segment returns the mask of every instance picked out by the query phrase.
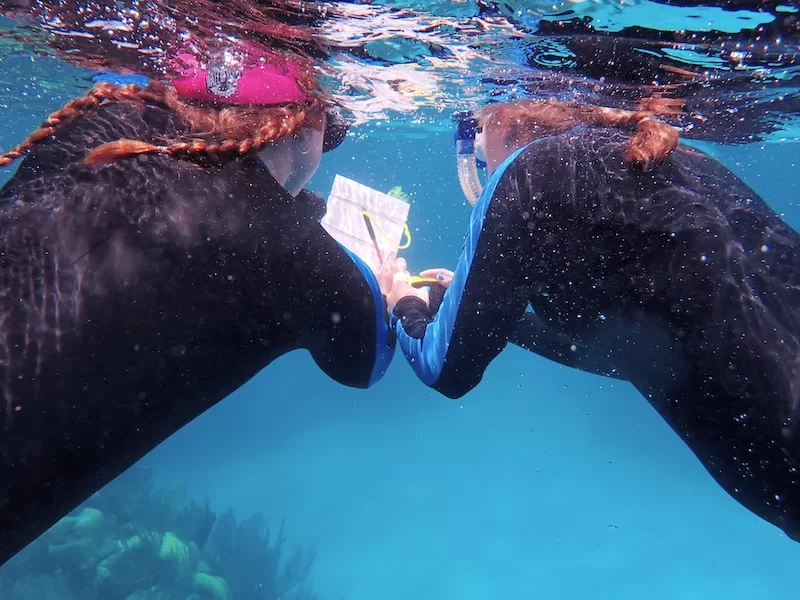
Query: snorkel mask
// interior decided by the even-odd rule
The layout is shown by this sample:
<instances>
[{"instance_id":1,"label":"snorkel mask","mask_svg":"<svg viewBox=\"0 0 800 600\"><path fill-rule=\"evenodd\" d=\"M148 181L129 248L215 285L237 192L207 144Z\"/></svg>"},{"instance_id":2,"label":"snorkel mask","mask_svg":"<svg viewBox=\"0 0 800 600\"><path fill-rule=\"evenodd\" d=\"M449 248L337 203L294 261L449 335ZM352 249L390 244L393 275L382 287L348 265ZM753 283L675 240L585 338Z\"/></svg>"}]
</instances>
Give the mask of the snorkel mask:
<instances>
[{"instance_id":1,"label":"snorkel mask","mask_svg":"<svg viewBox=\"0 0 800 600\"><path fill-rule=\"evenodd\" d=\"M302 129L271 144L259 151L258 156L273 177L290 195L295 196L301 191L315 173L320 163L323 150L324 132L310 127L303 127Z\"/></svg>"},{"instance_id":2,"label":"snorkel mask","mask_svg":"<svg viewBox=\"0 0 800 600\"><path fill-rule=\"evenodd\" d=\"M486 168L486 162L480 159L477 155L478 148L481 144L481 132L477 120L471 111L462 111L453 115L453 119L457 124L457 129L454 136L456 148L458 177L463 193L470 204L474 206L482 191L482 187L477 168Z\"/></svg>"}]
</instances>

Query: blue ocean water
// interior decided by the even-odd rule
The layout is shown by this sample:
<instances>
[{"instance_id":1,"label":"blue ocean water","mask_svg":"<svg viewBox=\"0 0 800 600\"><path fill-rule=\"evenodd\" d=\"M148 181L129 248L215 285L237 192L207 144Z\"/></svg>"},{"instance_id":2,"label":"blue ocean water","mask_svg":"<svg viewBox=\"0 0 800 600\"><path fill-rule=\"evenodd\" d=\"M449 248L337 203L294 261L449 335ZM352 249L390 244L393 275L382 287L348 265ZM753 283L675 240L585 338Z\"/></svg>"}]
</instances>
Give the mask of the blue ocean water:
<instances>
[{"instance_id":1,"label":"blue ocean water","mask_svg":"<svg viewBox=\"0 0 800 600\"><path fill-rule=\"evenodd\" d=\"M800 558L800 546L741 507L718 487L691 453L631 386L564 368L512 346L490 367L480 387L459 401L446 400L421 385L399 355L382 382L368 391L343 388L328 380L303 351L278 359L240 390L173 436L145 459L163 485L183 484L192 496L208 495L215 510L232 507L242 516L261 511L275 520L285 518L289 543L309 544L318 552L310 583L321 599L372 600L481 600L490 598L565 599L735 600L757 598L796 599L795 571ZM326 196L337 172L383 191L397 185L412 194L412 246L406 254L412 270L455 264L469 213L457 183L450 133L424 132L416 138L394 137L391 130L351 138L325 159L310 188ZM799 184L791 174L800 155L798 144L774 144L728 148L703 146L743 178L795 227L800 229ZM8 148L66 98L38 88L30 92L42 95L42 114L5 107L0 143Z\"/></svg>"}]
</instances>

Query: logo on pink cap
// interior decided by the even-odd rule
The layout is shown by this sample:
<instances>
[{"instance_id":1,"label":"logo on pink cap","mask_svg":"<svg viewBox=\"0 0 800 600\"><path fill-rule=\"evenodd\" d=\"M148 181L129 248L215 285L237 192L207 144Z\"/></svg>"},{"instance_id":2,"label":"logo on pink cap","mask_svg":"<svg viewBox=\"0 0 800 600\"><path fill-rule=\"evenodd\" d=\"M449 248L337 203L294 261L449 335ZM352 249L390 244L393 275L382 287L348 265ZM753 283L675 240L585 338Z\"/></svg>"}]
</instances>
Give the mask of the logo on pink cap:
<instances>
[{"instance_id":1,"label":"logo on pink cap","mask_svg":"<svg viewBox=\"0 0 800 600\"><path fill-rule=\"evenodd\" d=\"M229 98L235 94L243 71L241 67L237 65L227 65L222 61L216 61L213 63L209 64L208 72L206 76L206 87L209 92L223 98Z\"/></svg>"},{"instance_id":2,"label":"logo on pink cap","mask_svg":"<svg viewBox=\"0 0 800 600\"><path fill-rule=\"evenodd\" d=\"M179 73L171 82L183 100L206 102L218 102L223 99L227 104L259 106L308 101L312 98L303 91L298 82L300 73L298 64L290 58L274 53L267 53L248 45L244 53L221 52L213 57L207 65L202 65L195 54L189 51L180 52L170 63Z\"/></svg>"}]
</instances>

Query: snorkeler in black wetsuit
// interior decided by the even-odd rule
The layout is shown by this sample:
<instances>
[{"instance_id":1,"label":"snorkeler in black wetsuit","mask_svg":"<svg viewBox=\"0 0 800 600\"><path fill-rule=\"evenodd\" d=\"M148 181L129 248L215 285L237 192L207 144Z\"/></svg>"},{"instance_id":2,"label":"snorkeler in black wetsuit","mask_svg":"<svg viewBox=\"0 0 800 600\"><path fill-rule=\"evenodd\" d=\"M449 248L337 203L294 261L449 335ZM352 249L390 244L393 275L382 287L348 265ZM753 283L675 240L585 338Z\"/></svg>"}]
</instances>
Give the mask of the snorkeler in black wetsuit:
<instances>
[{"instance_id":1,"label":"snorkeler in black wetsuit","mask_svg":"<svg viewBox=\"0 0 800 600\"><path fill-rule=\"evenodd\" d=\"M86 154L104 143L127 139L156 144L191 132L182 118L162 102L108 100L57 129L56 136L32 145L16 173L0 192L0 469L0 564L178 429L245 383L273 360L292 349L306 348L328 376L348 386L367 387L382 376L393 354L380 289L368 267L337 244L318 223L325 210L324 200L306 191L290 196L254 153L207 167L164 154L115 160L100 166L85 165ZM326 150L336 145L342 135L328 127L325 137ZM291 143L269 158L293 157ZM302 185L316 166L298 179L284 173L286 179Z\"/></svg>"},{"instance_id":2,"label":"snorkeler in black wetsuit","mask_svg":"<svg viewBox=\"0 0 800 600\"><path fill-rule=\"evenodd\" d=\"M478 384L487 366L510 341L566 365L630 381L684 440L718 483L743 505L800 542L800 235L785 224L750 188L707 155L679 146L655 169L635 170L625 161L629 134L616 127L572 128L549 135L534 135L522 146L505 144L505 160L495 169L474 210L467 239L451 283L440 302L392 291L392 323L402 350L423 382L449 397L460 397Z\"/></svg>"}]
</instances>

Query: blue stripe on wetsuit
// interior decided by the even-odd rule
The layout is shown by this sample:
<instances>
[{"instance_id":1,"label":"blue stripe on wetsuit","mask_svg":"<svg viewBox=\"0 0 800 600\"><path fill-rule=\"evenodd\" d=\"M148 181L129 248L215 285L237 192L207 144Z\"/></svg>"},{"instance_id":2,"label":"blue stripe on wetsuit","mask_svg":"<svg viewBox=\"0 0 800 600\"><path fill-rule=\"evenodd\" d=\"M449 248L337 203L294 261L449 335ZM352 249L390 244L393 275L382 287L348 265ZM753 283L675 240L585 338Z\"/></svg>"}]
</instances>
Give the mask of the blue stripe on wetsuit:
<instances>
[{"instance_id":1,"label":"blue stripe on wetsuit","mask_svg":"<svg viewBox=\"0 0 800 600\"><path fill-rule=\"evenodd\" d=\"M414 338L406 333L399 318L392 311L390 319L391 327L395 331L400 347L421 381L429 386L435 385L441 374L455 325L461 300L463 295L487 212L498 183L511 164L527 146L517 150L493 171L473 210L465 243L450 286L444 295L442 302L433 321L426 326L424 337L420 339Z\"/></svg>"},{"instance_id":2,"label":"blue stripe on wetsuit","mask_svg":"<svg viewBox=\"0 0 800 600\"><path fill-rule=\"evenodd\" d=\"M348 249L342 246L345 252L349 255L364 277L371 290L376 319L375 360L368 386L370 387L383 377L394 355L394 339L390 339L389 327L386 321L383 296L377 279L371 268L359 257Z\"/></svg>"}]
</instances>

